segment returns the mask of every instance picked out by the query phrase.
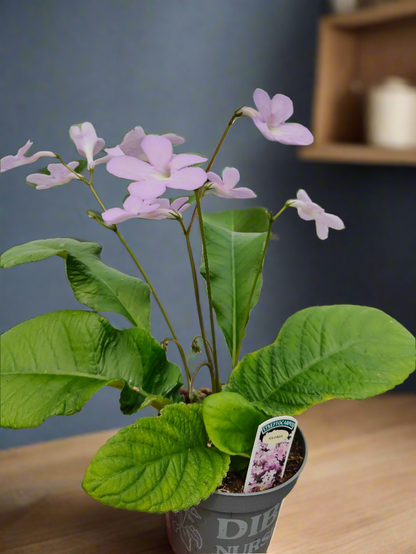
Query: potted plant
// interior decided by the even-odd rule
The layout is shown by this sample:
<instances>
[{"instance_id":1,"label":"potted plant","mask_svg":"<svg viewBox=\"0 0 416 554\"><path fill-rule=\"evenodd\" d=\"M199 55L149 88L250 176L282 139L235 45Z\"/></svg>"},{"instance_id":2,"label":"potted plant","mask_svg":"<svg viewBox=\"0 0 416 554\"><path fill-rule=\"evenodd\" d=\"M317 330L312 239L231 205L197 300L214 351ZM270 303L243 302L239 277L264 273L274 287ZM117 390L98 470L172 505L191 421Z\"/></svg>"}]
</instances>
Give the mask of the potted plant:
<instances>
[{"instance_id":1,"label":"potted plant","mask_svg":"<svg viewBox=\"0 0 416 554\"><path fill-rule=\"evenodd\" d=\"M75 414L103 385L120 389L120 409L125 414L133 414L150 405L156 409L156 417L145 417L121 430L102 447L92 461L82 484L86 492L106 504L126 509L167 514L169 536L174 552L266 552L283 499L292 489L306 461L307 447L301 430L296 431L299 467L286 482L259 473L253 493L217 491L227 474L244 476L258 426L275 415L292 416L330 398L361 399L385 392L405 380L415 368L415 338L395 320L375 308L347 305L312 307L293 314L282 327L274 343L239 359L250 313L260 297L263 264L275 222L288 207L296 208L301 219L315 221L318 238L326 240L329 228L343 229L342 219L323 210L302 189L275 214L261 207L204 214L201 201L210 193L226 198L254 198L253 190L236 186L240 178L237 168L225 168L221 176L211 171L217 154L232 124L243 117L250 117L266 139L286 144L310 144L314 137L300 124L286 122L294 112L291 100L280 93L271 98L260 88L253 95L258 110L244 106L235 111L206 169L201 167L208 159L195 154L173 154L173 147L185 141L177 135L146 135L141 127L133 128L116 147L106 149L103 157L94 158L106 146L90 122L70 127L70 136L83 160L66 163L60 155L46 150L27 157L30 141L15 154L1 159L1 173L48 156L59 160L26 178L38 191L77 180L88 186L101 207L99 211L88 210L88 215L117 237L134 261L144 280L121 273L100 260L101 245L68 238L37 240L11 248L0 257L3 269L56 256L64 258L66 274L76 298L91 311L69 310L48 313L22 323L3 334L1 353L1 425L17 429L37 426L50 416ZM200 327L191 345L195 355L205 353L193 373L184 347L179 341L172 323L143 267L117 227L130 218L159 220L170 219L186 240ZM106 209L95 187L96 166L104 163L108 172L130 183L123 208ZM209 309L209 331L204 321L196 265L189 236L198 225L202 244L201 272L205 280ZM227 384L220 383L215 324L222 330L230 353L232 370ZM168 326L169 336L160 341L152 337L150 326L150 295L154 295ZM99 312L121 313L132 325L126 330L115 329ZM179 349L184 373L166 357L169 342ZM195 389L195 376L203 368L210 377L210 387ZM161 196L169 189L187 191L174 200ZM186 223L182 214L191 207Z\"/></svg>"}]
</instances>

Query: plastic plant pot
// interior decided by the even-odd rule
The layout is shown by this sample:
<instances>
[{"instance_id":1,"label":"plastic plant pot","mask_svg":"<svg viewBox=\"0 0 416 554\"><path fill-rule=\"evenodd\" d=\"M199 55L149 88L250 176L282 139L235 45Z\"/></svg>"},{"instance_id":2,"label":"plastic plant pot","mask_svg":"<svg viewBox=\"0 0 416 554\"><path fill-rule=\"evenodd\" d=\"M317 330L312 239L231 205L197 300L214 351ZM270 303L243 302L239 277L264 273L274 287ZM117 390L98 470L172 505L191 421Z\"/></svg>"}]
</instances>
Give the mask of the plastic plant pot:
<instances>
[{"instance_id":1,"label":"plastic plant pot","mask_svg":"<svg viewBox=\"0 0 416 554\"><path fill-rule=\"evenodd\" d=\"M216 492L198 505L187 510L175 513L167 512L166 517L169 541L175 554L183 554L196 553L204 554L253 553L266 553L273 534L284 498L292 491L306 463L307 457L307 444L304 436L299 427L295 435L300 444L300 451L304 458L301 466L297 473L283 484L263 492L238 494L234 493Z\"/></svg>"}]
</instances>

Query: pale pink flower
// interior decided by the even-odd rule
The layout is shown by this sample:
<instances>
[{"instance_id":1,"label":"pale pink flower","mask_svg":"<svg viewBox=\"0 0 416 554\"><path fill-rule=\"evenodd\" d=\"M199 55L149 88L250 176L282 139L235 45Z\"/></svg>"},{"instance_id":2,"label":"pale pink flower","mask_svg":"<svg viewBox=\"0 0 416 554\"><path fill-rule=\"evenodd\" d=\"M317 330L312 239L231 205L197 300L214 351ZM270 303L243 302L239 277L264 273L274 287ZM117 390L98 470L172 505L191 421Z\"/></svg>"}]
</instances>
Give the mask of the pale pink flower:
<instances>
[{"instance_id":1,"label":"pale pink flower","mask_svg":"<svg viewBox=\"0 0 416 554\"><path fill-rule=\"evenodd\" d=\"M52 187L63 185L74 179L78 179L81 177L76 175L62 164L48 164L47 169L50 173L50 175L39 173L30 174L26 179L28 183L36 185L36 190L48 189ZM70 169L75 170L79 163L78 161L74 161L67 164Z\"/></svg>"},{"instance_id":2,"label":"pale pink flower","mask_svg":"<svg viewBox=\"0 0 416 554\"><path fill-rule=\"evenodd\" d=\"M118 145L112 148L105 149L107 155L94 161L94 165L97 165L109 162L112 158L126 155L131 156L149 163L149 160L141 145L142 141L146 136L146 134L141 126L137 126L132 130L126 134L122 142ZM174 145L180 145L184 143L185 139L177 135L170 133L161 136L169 140Z\"/></svg>"},{"instance_id":3,"label":"pale pink flower","mask_svg":"<svg viewBox=\"0 0 416 554\"><path fill-rule=\"evenodd\" d=\"M295 123L285 123L293 114L293 103L290 98L281 94L276 94L271 100L267 92L259 88L254 91L253 98L258 111L246 106L241 109L242 114L251 118L265 138L271 141L276 141L286 145L309 145L314 141L313 136L309 130L302 125Z\"/></svg>"},{"instance_id":4,"label":"pale pink flower","mask_svg":"<svg viewBox=\"0 0 416 554\"><path fill-rule=\"evenodd\" d=\"M289 200L286 204L291 207L297 208L299 216L304 220L308 221L315 220L317 236L322 240L328 239L329 228L337 230L341 230L345 228L343 221L336 215L326 213L324 209L318 205L312 202L306 191L300 189L297 194L297 200Z\"/></svg>"},{"instance_id":5,"label":"pale pink flower","mask_svg":"<svg viewBox=\"0 0 416 554\"><path fill-rule=\"evenodd\" d=\"M3 157L0 161L0 173L3 173L11 169L28 164L32 163L36 161L42 157L56 157L56 154L50 151L40 151L36 153L29 157L26 157L25 155L33 144L29 139L26 144L21 148L18 151L16 155L10 155Z\"/></svg>"},{"instance_id":6,"label":"pale pink flower","mask_svg":"<svg viewBox=\"0 0 416 554\"><path fill-rule=\"evenodd\" d=\"M255 198L256 194L250 189L243 187L235 189L235 185L240 181L240 172L235 168L224 168L222 175L222 179L215 172L208 172L207 176L210 181L210 189L218 196L225 198L231 198L242 199Z\"/></svg>"},{"instance_id":7,"label":"pale pink flower","mask_svg":"<svg viewBox=\"0 0 416 554\"><path fill-rule=\"evenodd\" d=\"M112 208L106 211L102 214L103 220L108 224L117 224L132 218L151 219L159 220L164 219L175 219L182 216L180 215L191 205L187 202L189 197L179 198L170 202L170 200L165 198L158 198L155 200L144 200L130 195L125 201L123 205L123 209L119 208Z\"/></svg>"},{"instance_id":8,"label":"pale pink flower","mask_svg":"<svg viewBox=\"0 0 416 554\"><path fill-rule=\"evenodd\" d=\"M73 141L80 155L86 158L88 162L88 168L90 169L94 167L94 156L104 148L105 142L103 138L98 138L94 126L89 122L85 122L81 124L71 126L69 131L70 137Z\"/></svg>"},{"instance_id":9,"label":"pale pink flower","mask_svg":"<svg viewBox=\"0 0 416 554\"><path fill-rule=\"evenodd\" d=\"M154 135L147 135L142 140L141 147L148 158L149 163L132 156L122 156L111 159L107 165L107 169L112 175L134 181L129 185L128 190L132 195L145 200L152 200L164 193L167 187L175 189L194 190L201 187L206 182L206 172L200 167L188 167L207 161L207 159L194 154L185 154L173 155L172 143L167 138Z\"/></svg>"}]
</instances>

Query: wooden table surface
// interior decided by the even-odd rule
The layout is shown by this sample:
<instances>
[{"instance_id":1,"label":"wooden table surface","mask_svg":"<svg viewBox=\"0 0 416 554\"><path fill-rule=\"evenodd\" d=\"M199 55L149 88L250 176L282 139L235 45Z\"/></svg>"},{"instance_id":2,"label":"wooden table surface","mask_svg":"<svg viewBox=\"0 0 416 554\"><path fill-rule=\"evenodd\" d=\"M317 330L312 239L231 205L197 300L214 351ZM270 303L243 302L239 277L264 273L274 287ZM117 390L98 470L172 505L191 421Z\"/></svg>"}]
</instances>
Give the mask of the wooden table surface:
<instances>
[{"instance_id":1,"label":"wooden table surface","mask_svg":"<svg viewBox=\"0 0 416 554\"><path fill-rule=\"evenodd\" d=\"M416 395L390 395L362 401L332 401L315 407L297 417L309 443L309 461L296 487L286 500L268 553L277 554L416 554ZM167 554L171 553L165 531L164 516L118 510L102 505L85 494L80 485L84 473L95 452L115 431L107 431L25 447L0 451L0 552L10 554Z\"/></svg>"}]
</instances>

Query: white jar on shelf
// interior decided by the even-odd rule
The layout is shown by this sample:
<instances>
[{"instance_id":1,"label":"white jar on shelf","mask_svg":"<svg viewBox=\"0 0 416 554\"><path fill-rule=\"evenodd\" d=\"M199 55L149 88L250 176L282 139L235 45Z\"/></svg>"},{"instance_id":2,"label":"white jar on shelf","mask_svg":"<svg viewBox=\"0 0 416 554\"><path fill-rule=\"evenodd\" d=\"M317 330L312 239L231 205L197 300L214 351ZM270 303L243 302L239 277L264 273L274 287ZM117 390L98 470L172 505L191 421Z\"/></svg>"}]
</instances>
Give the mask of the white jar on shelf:
<instances>
[{"instance_id":1,"label":"white jar on shelf","mask_svg":"<svg viewBox=\"0 0 416 554\"><path fill-rule=\"evenodd\" d=\"M386 148L399 149L409 149L416 148L416 87L411 86L406 80L398 77L389 77L380 85L370 89L367 97L366 116L366 126L367 142L372 145Z\"/></svg>"},{"instance_id":2,"label":"white jar on shelf","mask_svg":"<svg viewBox=\"0 0 416 554\"><path fill-rule=\"evenodd\" d=\"M329 3L333 12L338 13L346 13L352 11L353 11L358 8L358 0L329 0Z\"/></svg>"}]
</instances>

